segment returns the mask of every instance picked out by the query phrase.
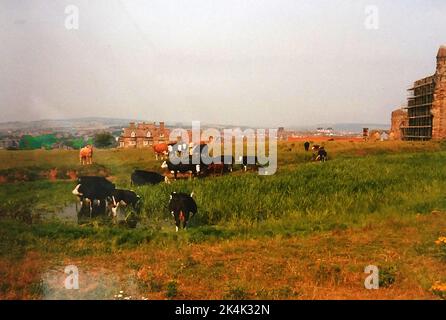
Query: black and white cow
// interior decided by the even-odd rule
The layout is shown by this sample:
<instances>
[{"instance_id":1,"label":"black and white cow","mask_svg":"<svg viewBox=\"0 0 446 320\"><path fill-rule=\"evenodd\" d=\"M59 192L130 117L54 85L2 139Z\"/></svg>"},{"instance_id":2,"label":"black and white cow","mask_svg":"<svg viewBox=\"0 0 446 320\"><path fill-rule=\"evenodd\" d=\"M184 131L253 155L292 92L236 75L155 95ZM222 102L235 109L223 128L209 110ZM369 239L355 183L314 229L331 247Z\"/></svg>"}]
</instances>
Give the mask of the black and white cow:
<instances>
[{"instance_id":1,"label":"black and white cow","mask_svg":"<svg viewBox=\"0 0 446 320\"><path fill-rule=\"evenodd\" d=\"M183 163L175 164L173 163L169 160L164 161L161 166L161 168L166 169L173 174L175 180L177 178L177 174L180 173L189 173L191 178L194 176L198 176L200 173L203 166L203 163L198 164L194 164L192 160L192 157L189 157L189 163Z\"/></svg>"},{"instance_id":2,"label":"black and white cow","mask_svg":"<svg viewBox=\"0 0 446 320\"><path fill-rule=\"evenodd\" d=\"M183 228L186 229L188 223L192 212L192 216L197 213L197 206L195 201L193 198L193 193L189 194L172 192L170 196L170 199L168 207L170 212L175 220L176 228L177 233L182 224Z\"/></svg>"},{"instance_id":3,"label":"black and white cow","mask_svg":"<svg viewBox=\"0 0 446 320\"><path fill-rule=\"evenodd\" d=\"M88 208L90 217L92 216L93 211L93 207L95 207L97 211L105 213L106 203L107 198L110 197L115 189L115 185L103 177L95 176L82 176L78 178L77 184L75 189L71 192L79 198L81 205L81 212L86 207Z\"/></svg>"},{"instance_id":4,"label":"black and white cow","mask_svg":"<svg viewBox=\"0 0 446 320\"><path fill-rule=\"evenodd\" d=\"M113 218L117 216L117 211L120 205L124 205L124 206L133 208L139 214L141 207L141 201L140 196L131 190L115 189L112 194L108 199Z\"/></svg>"},{"instance_id":5,"label":"black and white cow","mask_svg":"<svg viewBox=\"0 0 446 320\"><path fill-rule=\"evenodd\" d=\"M153 185L158 184L164 181L165 183L169 183L169 180L167 176L164 176L156 172L140 170L134 170L134 171L131 175L131 184L134 185L145 185L149 184Z\"/></svg>"}]
</instances>

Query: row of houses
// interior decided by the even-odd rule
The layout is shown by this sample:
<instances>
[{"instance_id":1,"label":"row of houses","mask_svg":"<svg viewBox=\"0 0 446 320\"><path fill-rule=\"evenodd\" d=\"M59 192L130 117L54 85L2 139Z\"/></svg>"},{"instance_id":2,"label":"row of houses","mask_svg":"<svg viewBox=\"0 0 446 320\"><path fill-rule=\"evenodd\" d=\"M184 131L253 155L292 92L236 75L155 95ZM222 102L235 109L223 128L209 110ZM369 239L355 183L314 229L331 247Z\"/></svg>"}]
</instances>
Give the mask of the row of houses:
<instances>
[{"instance_id":1,"label":"row of houses","mask_svg":"<svg viewBox=\"0 0 446 320\"><path fill-rule=\"evenodd\" d=\"M120 148L139 148L148 147L155 144L163 142L167 142L169 138L170 130L166 128L164 122L160 122L157 126L155 122L149 123L144 122L140 123L131 122L128 127L122 129L121 135L118 139L118 144Z\"/></svg>"},{"instance_id":2,"label":"row of houses","mask_svg":"<svg viewBox=\"0 0 446 320\"><path fill-rule=\"evenodd\" d=\"M145 122L139 123L131 122L128 127L122 129L122 134L117 138L119 148L143 148L164 142L169 142L169 137L171 130L166 127L164 122L159 122L159 126L155 122L151 123ZM283 127L279 127L277 132L278 140L286 140L289 134ZM192 132L189 128L187 131L189 137L189 141L192 141ZM268 130L265 130L265 135L268 135ZM221 136L223 137L223 132L221 132ZM177 140L181 138L178 136ZM243 129L239 128L237 129L241 130Z\"/></svg>"},{"instance_id":3,"label":"row of houses","mask_svg":"<svg viewBox=\"0 0 446 320\"><path fill-rule=\"evenodd\" d=\"M12 137L5 137L0 139L0 149L18 149L19 147L20 138Z\"/></svg>"}]
</instances>

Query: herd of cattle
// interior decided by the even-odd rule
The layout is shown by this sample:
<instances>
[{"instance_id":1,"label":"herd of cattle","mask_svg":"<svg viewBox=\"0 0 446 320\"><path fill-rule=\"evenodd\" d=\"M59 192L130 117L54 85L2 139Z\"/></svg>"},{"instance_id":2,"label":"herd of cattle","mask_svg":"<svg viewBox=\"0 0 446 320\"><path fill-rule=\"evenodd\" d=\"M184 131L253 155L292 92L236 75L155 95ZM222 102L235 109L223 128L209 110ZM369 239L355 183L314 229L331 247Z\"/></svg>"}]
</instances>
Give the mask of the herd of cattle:
<instances>
[{"instance_id":1,"label":"herd of cattle","mask_svg":"<svg viewBox=\"0 0 446 320\"><path fill-rule=\"evenodd\" d=\"M157 159L165 159L165 160L160 167L172 173L174 179L177 178L178 173L189 173L190 177L223 174L233 171L234 165L238 165L242 166L244 171L251 169L257 169L259 162L256 156L241 156L236 159L232 156L209 157L206 148L209 146L205 143L189 146L185 144L170 143L170 144L161 143L154 146L154 151ZM176 153L179 158L182 158L188 160L177 164L172 163L169 159L169 154Z\"/></svg>"},{"instance_id":2,"label":"herd of cattle","mask_svg":"<svg viewBox=\"0 0 446 320\"><path fill-rule=\"evenodd\" d=\"M258 164L257 156L241 156L236 162L232 156L224 156L206 159L200 156L207 145L201 144L189 149L187 145L169 144L159 144L154 147L156 159L162 159L161 168L168 171L163 175L154 171L134 170L131 176L131 185L135 186L148 185L153 185L161 183L170 183L169 172L176 180L178 173L188 173L192 177L221 174L232 172L235 165L241 165L246 172L250 168L257 168ZM116 219L119 207L124 207L138 214L142 207L142 198L131 190L117 189L113 183L103 177L97 176L83 176L78 178L77 184L72 193L77 196L80 203L79 214L85 214L90 217L101 214L107 214ZM190 218L197 213L197 206L192 194L172 192L167 207L175 220L176 232L181 228L186 228ZM173 152L177 153L180 157L184 157L190 161L174 163L167 156Z\"/></svg>"},{"instance_id":3,"label":"herd of cattle","mask_svg":"<svg viewBox=\"0 0 446 320\"><path fill-rule=\"evenodd\" d=\"M81 206L78 214L87 213L90 217L106 213L114 218L117 217L119 207L124 206L136 213L140 212L142 205L141 197L131 190L117 189L113 183L103 177L95 176L83 176L78 178L77 184L72 193L77 196ZM197 213L197 206L193 198L193 193L189 195L184 193L179 193L173 192L170 196L168 207L175 220L176 228L176 232L181 226L185 229L191 216ZM135 170L132 174L132 182L138 186L144 183L154 184L162 182L165 178L157 173Z\"/></svg>"}]
</instances>

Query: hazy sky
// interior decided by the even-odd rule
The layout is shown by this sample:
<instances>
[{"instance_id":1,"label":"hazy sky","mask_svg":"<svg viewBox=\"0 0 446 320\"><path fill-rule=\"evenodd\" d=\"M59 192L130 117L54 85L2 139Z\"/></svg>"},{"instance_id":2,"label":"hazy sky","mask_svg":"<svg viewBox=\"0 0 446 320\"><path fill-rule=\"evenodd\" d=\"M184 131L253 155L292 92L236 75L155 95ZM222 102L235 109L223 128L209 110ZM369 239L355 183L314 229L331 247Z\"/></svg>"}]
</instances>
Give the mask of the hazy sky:
<instances>
[{"instance_id":1,"label":"hazy sky","mask_svg":"<svg viewBox=\"0 0 446 320\"><path fill-rule=\"evenodd\" d=\"M435 58L439 45L446 43L446 0L394 0L390 1L330 0L247 1L239 0L184 0L180 1L124 0L59 1L53 0L0 0L0 121L96 116L134 118L151 120L182 121L198 120L215 123L265 126L282 126L338 122L389 123L391 110L405 103L407 89L414 80L432 74L435 68ZM65 29L65 7L71 3L79 7L79 30ZM379 30L365 28L366 5L376 5L379 10Z\"/></svg>"}]
</instances>

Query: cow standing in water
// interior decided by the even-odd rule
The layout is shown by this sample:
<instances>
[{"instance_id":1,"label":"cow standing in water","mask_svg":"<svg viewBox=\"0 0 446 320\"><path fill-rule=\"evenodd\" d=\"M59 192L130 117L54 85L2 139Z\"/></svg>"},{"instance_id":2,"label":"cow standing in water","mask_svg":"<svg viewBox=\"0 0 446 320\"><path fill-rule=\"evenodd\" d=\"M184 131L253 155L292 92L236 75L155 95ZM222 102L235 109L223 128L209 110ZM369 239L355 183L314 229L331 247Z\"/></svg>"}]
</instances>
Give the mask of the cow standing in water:
<instances>
[{"instance_id":1,"label":"cow standing in water","mask_svg":"<svg viewBox=\"0 0 446 320\"><path fill-rule=\"evenodd\" d=\"M138 214L141 209L141 197L131 190L115 189L109 198L109 206L111 210L112 216L114 218L116 218L118 213L118 208L120 205L132 207Z\"/></svg>"},{"instance_id":2,"label":"cow standing in water","mask_svg":"<svg viewBox=\"0 0 446 320\"><path fill-rule=\"evenodd\" d=\"M79 156L81 166L82 165L91 165L92 163L93 151L93 147L90 145L88 145L80 149Z\"/></svg>"},{"instance_id":3,"label":"cow standing in water","mask_svg":"<svg viewBox=\"0 0 446 320\"><path fill-rule=\"evenodd\" d=\"M81 207L80 212L85 211L82 209L88 209L89 216L92 217L93 213L105 213L106 209L106 202L108 198L112 196L115 189L115 185L103 177L95 176L82 176L78 178L77 184L75 188L72 193L77 196L80 202Z\"/></svg>"}]
</instances>

